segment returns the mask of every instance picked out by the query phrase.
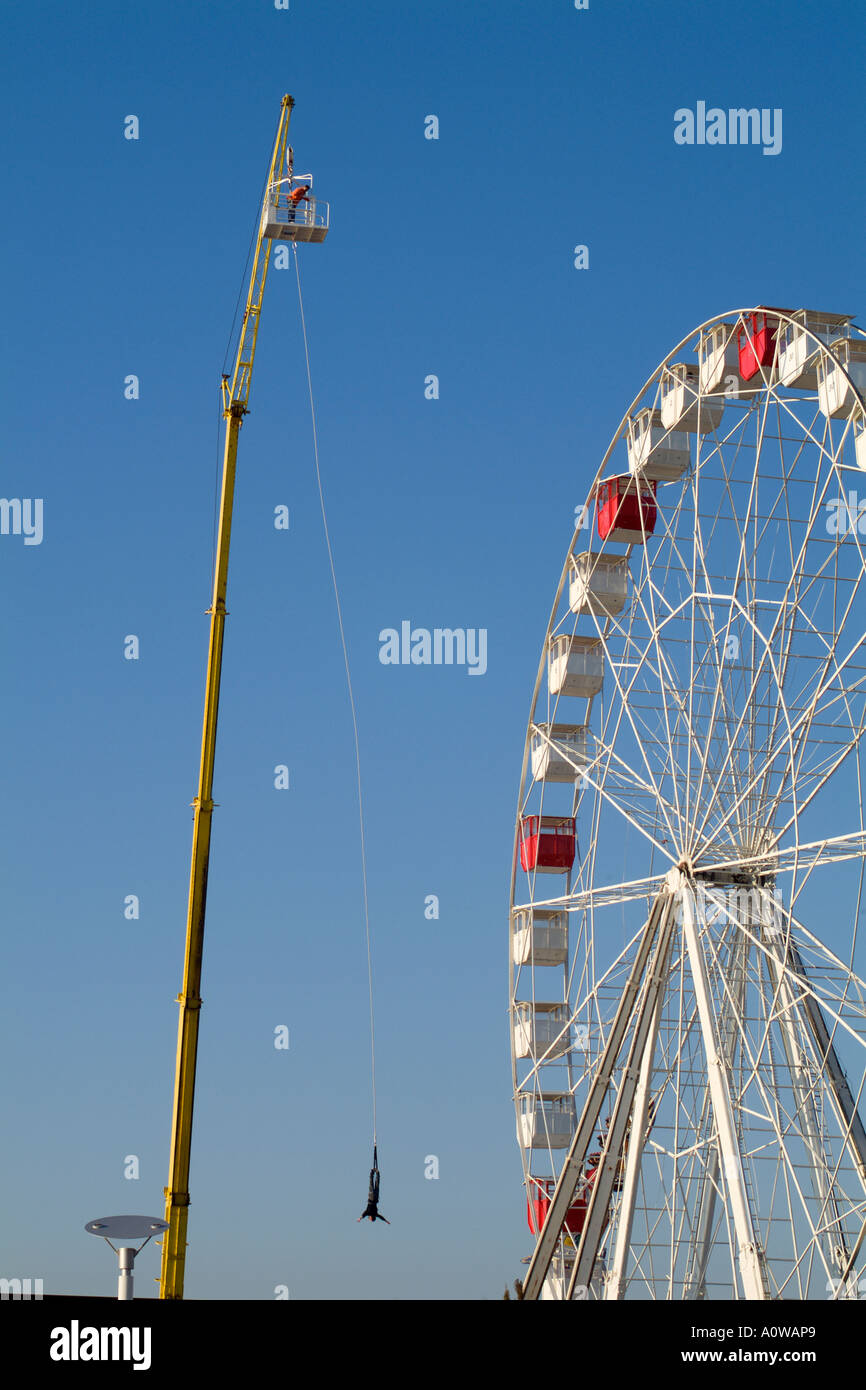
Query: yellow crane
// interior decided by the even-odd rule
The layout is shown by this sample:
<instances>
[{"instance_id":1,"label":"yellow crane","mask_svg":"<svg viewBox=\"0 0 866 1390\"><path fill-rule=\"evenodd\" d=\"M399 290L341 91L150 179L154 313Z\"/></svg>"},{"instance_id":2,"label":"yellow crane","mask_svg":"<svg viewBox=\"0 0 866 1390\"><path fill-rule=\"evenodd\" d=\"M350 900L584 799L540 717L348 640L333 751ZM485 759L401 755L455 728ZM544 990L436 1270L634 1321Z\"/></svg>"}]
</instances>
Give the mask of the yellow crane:
<instances>
[{"instance_id":1,"label":"yellow crane","mask_svg":"<svg viewBox=\"0 0 866 1390\"><path fill-rule=\"evenodd\" d=\"M193 804L194 818L183 984L178 1000L180 1006L169 1175L165 1211L168 1228L162 1242L160 1299L183 1298L189 1193L189 1176L195 1078L201 998L200 991L213 802L212 793L226 605L227 578L238 439L248 403L258 328L273 240L323 242L328 230L328 206L310 197L312 178L306 183L293 173L293 154L287 142L293 99L289 94L282 98L280 117L271 159L233 377L222 377L223 415L226 423L218 540L215 558L204 712L198 792Z\"/></svg>"}]
</instances>

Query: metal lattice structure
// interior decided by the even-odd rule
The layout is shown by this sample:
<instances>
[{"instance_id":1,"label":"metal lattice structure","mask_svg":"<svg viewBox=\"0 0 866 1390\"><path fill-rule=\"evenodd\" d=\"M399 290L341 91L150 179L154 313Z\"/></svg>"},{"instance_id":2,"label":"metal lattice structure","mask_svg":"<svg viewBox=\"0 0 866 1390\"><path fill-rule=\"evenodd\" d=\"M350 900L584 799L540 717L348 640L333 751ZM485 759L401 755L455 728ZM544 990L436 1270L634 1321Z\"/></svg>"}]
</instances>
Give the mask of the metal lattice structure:
<instances>
[{"instance_id":1,"label":"metal lattice structure","mask_svg":"<svg viewBox=\"0 0 866 1390\"><path fill-rule=\"evenodd\" d=\"M524 1287L528 1298L789 1299L857 1297L866 1262L866 1137L859 1115L866 1078L866 1000L859 926L866 870L863 733L866 728L866 338L846 316L758 307L711 319L676 346L629 407L600 466L558 584L533 695L519 793L511 903L511 1027L515 1104L534 1249Z\"/></svg>"}]
</instances>

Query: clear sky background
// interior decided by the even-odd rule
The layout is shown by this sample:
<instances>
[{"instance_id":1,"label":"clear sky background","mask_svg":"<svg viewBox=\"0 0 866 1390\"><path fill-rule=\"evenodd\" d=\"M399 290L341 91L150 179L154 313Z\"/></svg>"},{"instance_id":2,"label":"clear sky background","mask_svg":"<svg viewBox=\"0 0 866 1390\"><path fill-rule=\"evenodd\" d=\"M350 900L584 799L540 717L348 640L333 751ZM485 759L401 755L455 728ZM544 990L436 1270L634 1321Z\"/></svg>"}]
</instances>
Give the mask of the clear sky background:
<instances>
[{"instance_id":1,"label":"clear sky background","mask_svg":"<svg viewBox=\"0 0 866 1390\"><path fill-rule=\"evenodd\" d=\"M513 821L527 716L539 651L574 517L623 413L659 360L700 321L757 302L863 314L862 9L850 3L617 3L613 0L441 0L437 3L241 0L4 5L2 496L45 499L42 544L0 535L3 768L0 816L2 886L2 1276L43 1277L45 1292L111 1293L113 1256L82 1229L88 1219L121 1211L162 1215L207 643L220 371L284 92L296 99L289 138L332 213L327 243L300 249L324 480L361 722L376 998L382 1209L393 1225L359 1225L371 1155L367 989L351 723L315 482L294 271L270 271L238 470L216 774L186 1282L189 1297L267 1299L284 1283L294 1299L499 1298L530 1249L512 1104L507 1023L507 908ZM783 150L675 145L674 111L698 103L783 110ZM381 665L378 633L401 624L488 630L488 670ZM138 1292L158 1273L158 1251L139 1257ZM274 765L289 765L290 789L274 790ZM272 527L279 503L291 508L289 532ZM139 636L140 660L124 660L125 635ZM140 377L140 400L123 398L127 374ZM140 919L124 919L126 895L140 896ZM123 139L127 115L140 117L140 139ZM278 1024L290 1028L289 1051L272 1046ZM589 246L589 269L574 269L575 245ZM440 377L440 399L424 399L429 373ZM439 896L439 920L424 918L427 894ZM424 138L429 114L439 117L439 140Z\"/></svg>"}]
</instances>

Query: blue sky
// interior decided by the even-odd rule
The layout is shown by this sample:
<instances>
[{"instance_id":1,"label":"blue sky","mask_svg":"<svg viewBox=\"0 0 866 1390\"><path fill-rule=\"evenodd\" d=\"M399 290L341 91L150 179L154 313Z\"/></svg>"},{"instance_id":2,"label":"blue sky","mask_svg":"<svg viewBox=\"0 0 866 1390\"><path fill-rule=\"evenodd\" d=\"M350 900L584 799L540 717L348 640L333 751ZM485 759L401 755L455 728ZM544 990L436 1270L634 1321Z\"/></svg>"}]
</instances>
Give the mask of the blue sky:
<instances>
[{"instance_id":1,"label":"blue sky","mask_svg":"<svg viewBox=\"0 0 866 1390\"><path fill-rule=\"evenodd\" d=\"M328 242L300 250L323 473L362 733L376 995L383 1227L359 1226L370 1158L367 992L351 726L313 467L294 273L271 270L238 469L205 956L186 1292L190 1297L270 1298L281 1283L297 1298L498 1298L530 1249L511 1099L507 1022L507 901L514 811L534 669L574 516L624 410L667 351L703 319L754 302L862 313L863 178L858 162L863 19L849 4L637 4L444 0L436 5L293 0L287 12L269 3L131 3L18 6L5 13L3 496L44 499L43 543L1 535L4 768L0 836L3 889L3 1275L43 1277L46 1292L110 1292L112 1259L82 1225L117 1210L162 1215L207 637L220 370L283 93L295 96L290 141L332 212ZM401 624L487 630L487 672L380 664L378 633ZM674 144L674 111L697 105L782 109L782 151ZM140 1259L139 1292L159 1270L151 1250ZM290 531L273 530L273 507L290 507ZM139 636L140 660L123 660L123 638ZM276 1025L290 1027L289 1052L272 1048ZM140 895L140 919L124 920L124 897ZM290 766L290 790L272 787L278 763ZM126 115L140 117L140 139L122 138ZM140 377L140 400L123 398L127 374ZM440 919L425 920L425 895L440 897ZM574 269L575 245L589 246L589 269ZM125 1156L139 1156L139 1179L123 1178ZM439 116L439 140L424 139L427 115ZM439 400L424 399L428 374L439 376ZM424 1179L426 1156L438 1156L439 1180Z\"/></svg>"}]
</instances>

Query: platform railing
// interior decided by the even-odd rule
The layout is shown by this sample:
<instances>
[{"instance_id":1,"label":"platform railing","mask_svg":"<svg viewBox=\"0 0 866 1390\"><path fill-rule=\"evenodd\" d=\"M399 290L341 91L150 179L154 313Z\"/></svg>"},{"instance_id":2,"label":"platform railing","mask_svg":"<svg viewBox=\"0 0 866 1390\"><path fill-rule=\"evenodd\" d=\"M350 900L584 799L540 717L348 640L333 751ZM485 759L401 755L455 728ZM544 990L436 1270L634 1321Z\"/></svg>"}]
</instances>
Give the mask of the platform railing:
<instances>
[{"instance_id":1,"label":"platform railing","mask_svg":"<svg viewBox=\"0 0 866 1390\"><path fill-rule=\"evenodd\" d=\"M327 229L329 224L329 204L311 197L306 201L301 201L295 206L288 199L288 195L282 192L270 194L268 220L275 223Z\"/></svg>"}]
</instances>

